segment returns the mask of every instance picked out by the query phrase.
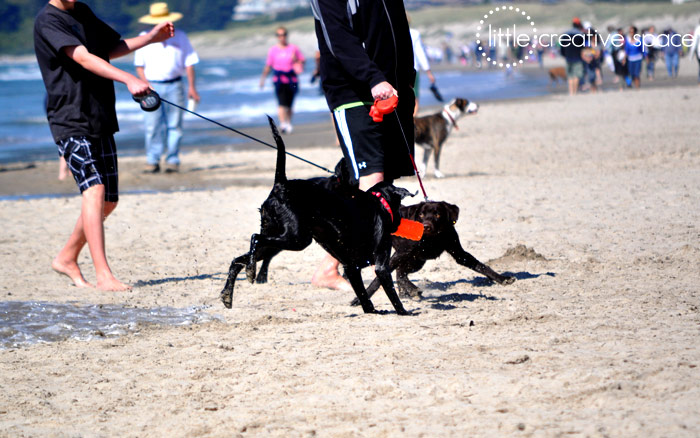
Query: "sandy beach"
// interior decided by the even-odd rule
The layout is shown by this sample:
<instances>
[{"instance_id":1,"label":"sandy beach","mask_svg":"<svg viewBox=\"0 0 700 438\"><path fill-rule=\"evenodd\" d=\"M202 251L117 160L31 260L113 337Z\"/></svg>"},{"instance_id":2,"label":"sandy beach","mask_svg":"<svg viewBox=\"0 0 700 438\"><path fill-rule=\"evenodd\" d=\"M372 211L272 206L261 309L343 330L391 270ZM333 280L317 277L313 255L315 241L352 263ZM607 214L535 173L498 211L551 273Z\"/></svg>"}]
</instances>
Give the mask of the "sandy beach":
<instances>
[{"instance_id":1,"label":"sandy beach","mask_svg":"<svg viewBox=\"0 0 700 438\"><path fill-rule=\"evenodd\" d=\"M87 341L70 340L0 350L0 436L181 437L273 436L278 437L462 437L471 436L692 437L700 435L700 347L700 148L697 128L700 87L694 85L571 97L559 95L530 100L484 103L476 116L463 119L445 146L441 165L446 179L425 178L429 197L457 204L461 209L457 227L463 246L479 259L518 278L514 284L499 287L444 255L410 277L425 291L422 301L402 300L416 316L368 315L349 305L351 294L314 288L309 281L324 252L315 244L301 252L285 252L273 262L268 285L252 285L239 278L231 311L218 300L231 259L247 250L250 235L259 229L259 207L272 186L275 152L270 149L188 151L180 175L142 175L140 156L121 159L121 204L105 224L110 264L120 279L134 285L132 292L110 293L75 288L49 268L52 258L65 241L79 211L79 196L30 197L0 201L0 268L2 300L121 305L140 308L204 306L219 322L185 326L144 326L125 336ZM2 196L75 193L73 181L55 181L56 162L8 165L0 175ZM305 126L288 137L289 150L330 169L340 157L327 124ZM322 171L290 158L287 175L300 178L324 175ZM95 280L87 250L80 261L88 281ZM372 300L380 310L393 309L381 290ZM416 192L418 180L411 178L397 183ZM254 133L269 141L269 133L262 129Z\"/></svg>"}]
</instances>

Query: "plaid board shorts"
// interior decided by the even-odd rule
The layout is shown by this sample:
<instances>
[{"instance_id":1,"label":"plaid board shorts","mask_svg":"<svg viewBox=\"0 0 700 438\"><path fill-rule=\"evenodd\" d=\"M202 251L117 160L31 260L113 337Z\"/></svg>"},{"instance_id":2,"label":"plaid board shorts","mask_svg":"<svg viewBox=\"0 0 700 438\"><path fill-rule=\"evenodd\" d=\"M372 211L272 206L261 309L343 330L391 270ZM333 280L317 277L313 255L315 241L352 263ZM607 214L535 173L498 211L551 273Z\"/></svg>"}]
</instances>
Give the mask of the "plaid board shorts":
<instances>
[{"instance_id":1,"label":"plaid board shorts","mask_svg":"<svg viewBox=\"0 0 700 438\"><path fill-rule=\"evenodd\" d=\"M112 135L108 135L97 138L93 138L82 136L71 137L61 140L57 143L59 155L64 157L68 167L71 171L81 193L92 186L105 185L105 202L118 202L118 174L116 145Z\"/></svg>"}]
</instances>

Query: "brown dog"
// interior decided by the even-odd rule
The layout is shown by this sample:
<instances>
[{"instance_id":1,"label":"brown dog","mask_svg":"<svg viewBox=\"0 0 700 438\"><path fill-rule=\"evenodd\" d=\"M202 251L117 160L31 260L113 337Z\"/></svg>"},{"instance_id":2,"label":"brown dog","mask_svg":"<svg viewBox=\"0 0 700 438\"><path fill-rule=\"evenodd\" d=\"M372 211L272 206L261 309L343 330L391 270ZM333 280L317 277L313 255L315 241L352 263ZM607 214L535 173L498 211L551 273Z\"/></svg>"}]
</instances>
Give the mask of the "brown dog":
<instances>
[{"instance_id":1,"label":"brown dog","mask_svg":"<svg viewBox=\"0 0 700 438\"><path fill-rule=\"evenodd\" d=\"M481 262L462 248L456 229L454 225L459 217L459 208L455 205L444 202L422 202L414 205L401 207L400 212L402 217L420 222L424 225L424 234L420 241L413 241L394 236L392 242L395 251L389 262L389 268L396 271L396 281L400 295L415 298L419 298L423 292L409 280L408 274L417 272L425 265L426 261L436 259L445 252L451 255L457 263L481 274L496 283L507 286L515 281L514 277L500 274ZM367 293L370 298L379 287L380 283L376 278L367 288ZM357 305L360 301L356 299L352 304Z\"/></svg>"},{"instance_id":2,"label":"brown dog","mask_svg":"<svg viewBox=\"0 0 700 438\"><path fill-rule=\"evenodd\" d=\"M566 69L563 67L554 67L549 69L548 73L550 78L550 86L557 85L559 78L565 83L567 82L567 78Z\"/></svg>"},{"instance_id":3,"label":"brown dog","mask_svg":"<svg viewBox=\"0 0 700 438\"><path fill-rule=\"evenodd\" d=\"M419 170L421 175L425 175L431 150L434 156L435 168L434 173L435 177L440 178L445 176L439 169L439 163L442 146L452 129L457 129L457 120L466 114L475 114L478 110L478 105L463 98L455 98L443 108L441 112L425 116L414 118L414 123L415 143L423 147L425 150L422 163Z\"/></svg>"}]
</instances>

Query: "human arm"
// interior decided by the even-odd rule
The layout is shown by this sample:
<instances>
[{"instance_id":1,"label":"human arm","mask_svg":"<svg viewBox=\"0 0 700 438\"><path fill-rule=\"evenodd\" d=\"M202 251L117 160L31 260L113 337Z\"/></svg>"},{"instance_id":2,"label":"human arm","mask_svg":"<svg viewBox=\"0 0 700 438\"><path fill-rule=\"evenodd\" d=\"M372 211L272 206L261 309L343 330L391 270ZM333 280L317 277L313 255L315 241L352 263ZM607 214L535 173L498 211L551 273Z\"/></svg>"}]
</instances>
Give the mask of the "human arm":
<instances>
[{"instance_id":1,"label":"human arm","mask_svg":"<svg viewBox=\"0 0 700 438\"><path fill-rule=\"evenodd\" d=\"M259 84L261 90L264 86L265 81L271 69L269 65L266 64L263 69L260 80L260 82Z\"/></svg>"},{"instance_id":2,"label":"human arm","mask_svg":"<svg viewBox=\"0 0 700 438\"><path fill-rule=\"evenodd\" d=\"M110 51L109 56L111 60L128 54L151 43L161 42L166 40L174 35L174 25L170 22L164 22L155 26L148 32L135 37L119 41L119 43Z\"/></svg>"},{"instance_id":3,"label":"human arm","mask_svg":"<svg viewBox=\"0 0 700 438\"><path fill-rule=\"evenodd\" d=\"M186 73L188 84L188 98L194 99L196 102L200 102L200 97L196 89L195 82L195 69L193 65L186 67Z\"/></svg>"},{"instance_id":4,"label":"human arm","mask_svg":"<svg viewBox=\"0 0 700 438\"><path fill-rule=\"evenodd\" d=\"M367 84L368 88L373 89L387 80L379 68L368 56L361 39L353 30L347 10L347 4L336 0L310 0L313 13L317 23L323 30L323 44L320 40L322 52L327 49L348 75L357 81ZM378 89L386 91L386 87L383 85Z\"/></svg>"},{"instance_id":5,"label":"human arm","mask_svg":"<svg viewBox=\"0 0 700 438\"><path fill-rule=\"evenodd\" d=\"M108 79L120 82L125 84L132 95L138 96L146 94L149 90L149 83L131 74L116 67L99 57L90 53L84 45L78 46L66 46L62 48L63 52L70 58L86 70L98 76Z\"/></svg>"}]
</instances>

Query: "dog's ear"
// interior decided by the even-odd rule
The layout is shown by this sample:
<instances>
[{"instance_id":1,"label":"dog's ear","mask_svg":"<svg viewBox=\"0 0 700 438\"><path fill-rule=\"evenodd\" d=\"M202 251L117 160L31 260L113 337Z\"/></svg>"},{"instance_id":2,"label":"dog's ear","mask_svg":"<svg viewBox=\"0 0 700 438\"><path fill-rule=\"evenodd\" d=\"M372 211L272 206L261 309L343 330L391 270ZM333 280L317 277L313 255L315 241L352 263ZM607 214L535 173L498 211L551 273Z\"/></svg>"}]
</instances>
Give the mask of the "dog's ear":
<instances>
[{"instance_id":1,"label":"dog's ear","mask_svg":"<svg viewBox=\"0 0 700 438\"><path fill-rule=\"evenodd\" d=\"M342 186L357 186L359 183L352 178L344 157L339 160L334 170L334 174Z\"/></svg>"},{"instance_id":2,"label":"dog's ear","mask_svg":"<svg viewBox=\"0 0 700 438\"><path fill-rule=\"evenodd\" d=\"M468 108L469 102L467 99L461 98L457 98L456 101L456 103L462 113L463 112Z\"/></svg>"},{"instance_id":3,"label":"dog's ear","mask_svg":"<svg viewBox=\"0 0 700 438\"><path fill-rule=\"evenodd\" d=\"M401 200L409 196L412 197L416 195L412 193L408 190L404 188L398 187L392 185L390 188L392 194L400 196Z\"/></svg>"},{"instance_id":4,"label":"dog's ear","mask_svg":"<svg viewBox=\"0 0 700 438\"><path fill-rule=\"evenodd\" d=\"M408 206L402 206L401 209L402 217L413 220L417 220L419 214L422 208L426 204L422 201L421 203Z\"/></svg>"},{"instance_id":5,"label":"dog's ear","mask_svg":"<svg viewBox=\"0 0 700 438\"><path fill-rule=\"evenodd\" d=\"M447 212L448 218L452 224L455 224L458 219L459 215L459 207L455 205L451 204L445 202L444 204Z\"/></svg>"}]
</instances>

